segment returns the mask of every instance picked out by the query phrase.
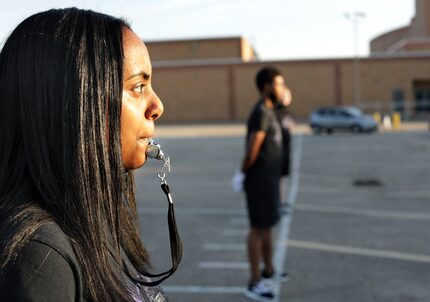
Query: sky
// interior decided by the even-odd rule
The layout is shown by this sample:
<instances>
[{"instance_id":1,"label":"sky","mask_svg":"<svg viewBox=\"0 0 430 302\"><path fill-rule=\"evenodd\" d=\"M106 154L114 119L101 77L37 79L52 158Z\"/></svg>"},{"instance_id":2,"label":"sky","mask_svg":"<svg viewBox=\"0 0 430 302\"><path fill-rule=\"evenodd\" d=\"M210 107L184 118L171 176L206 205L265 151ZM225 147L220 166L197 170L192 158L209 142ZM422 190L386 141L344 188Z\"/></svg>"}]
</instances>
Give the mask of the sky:
<instances>
[{"instance_id":1,"label":"sky","mask_svg":"<svg viewBox=\"0 0 430 302\"><path fill-rule=\"evenodd\" d=\"M130 22L133 30L145 41L218 37L244 36L250 41L261 60L292 59L308 59L350 57L357 53L361 57L369 55L369 44L371 39L383 33L409 24L415 13L415 0L238 0L93 0L42 0L38 1L22 0L2 0L0 6L0 41L3 42L14 28L27 16L43 10L73 6L81 8L90 9L124 18ZM358 44L357 52L354 48L353 22L344 15L355 12L365 13L365 17L359 20L357 28L358 36L356 40Z\"/></svg>"}]
</instances>

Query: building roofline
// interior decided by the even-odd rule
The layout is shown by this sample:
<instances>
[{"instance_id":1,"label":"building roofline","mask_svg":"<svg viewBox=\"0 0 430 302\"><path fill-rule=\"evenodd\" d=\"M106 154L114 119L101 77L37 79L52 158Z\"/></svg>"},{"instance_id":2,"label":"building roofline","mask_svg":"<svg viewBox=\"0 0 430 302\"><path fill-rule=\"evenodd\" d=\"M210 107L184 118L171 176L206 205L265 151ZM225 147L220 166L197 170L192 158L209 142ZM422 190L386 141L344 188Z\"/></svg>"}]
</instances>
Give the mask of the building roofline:
<instances>
[{"instance_id":1,"label":"building roofline","mask_svg":"<svg viewBox=\"0 0 430 302\"><path fill-rule=\"evenodd\" d=\"M244 37L239 35L238 36L234 36L214 37L213 38L209 37L185 38L171 39L165 38L167 39L153 40L144 40L145 43L163 43L170 44L168 43L187 42L206 42L210 41L231 40L240 40L244 39Z\"/></svg>"},{"instance_id":2,"label":"building roofline","mask_svg":"<svg viewBox=\"0 0 430 302\"><path fill-rule=\"evenodd\" d=\"M397 52L405 46L409 44L428 44L430 41L430 37L408 37L400 40L387 49L386 53L392 54Z\"/></svg>"},{"instance_id":3,"label":"building roofline","mask_svg":"<svg viewBox=\"0 0 430 302\"><path fill-rule=\"evenodd\" d=\"M371 43L376 40L390 35L396 32L405 31L403 30L408 30L410 27L410 25L404 25L406 26L399 27L389 31L376 36L370 40L370 44Z\"/></svg>"},{"instance_id":4,"label":"building roofline","mask_svg":"<svg viewBox=\"0 0 430 302\"><path fill-rule=\"evenodd\" d=\"M346 58L302 59L280 60L270 60L246 62L237 58L219 59L186 60L164 61L152 61L153 68L161 69L182 68L204 68L221 67L252 66L258 66L282 64L288 63L289 64L324 64L329 63L333 64L346 62L355 60L357 58L351 57ZM384 53L376 53L368 57L360 57L359 60L363 62L382 61L409 60L430 59L430 52L419 52L413 53L399 52L391 55Z\"/></svg>"}]
</instances>

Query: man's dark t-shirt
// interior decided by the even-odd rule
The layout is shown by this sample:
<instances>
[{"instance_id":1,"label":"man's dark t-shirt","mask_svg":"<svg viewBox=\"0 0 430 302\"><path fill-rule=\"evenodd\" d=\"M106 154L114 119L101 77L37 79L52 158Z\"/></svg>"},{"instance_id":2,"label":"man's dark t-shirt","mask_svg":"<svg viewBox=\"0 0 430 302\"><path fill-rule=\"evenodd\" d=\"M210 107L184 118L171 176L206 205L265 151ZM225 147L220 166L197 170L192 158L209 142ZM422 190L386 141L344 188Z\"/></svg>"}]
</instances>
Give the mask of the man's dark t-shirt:
<instances>
[{"instance_id":1,"label":"man's dark t-shirt","mask_svg":"<svg viewBox=\"0 0 430 302\"><path fill-rule=\"evenodd\" d=\"M257 131L262 131L266 132L266 136L260 150L259 154L255 163L246 174L245 183L245 189L251 226L259 228L271 227L277 223L279 216L278 212L279 198L279 187L282 159L282 134L280 125L273 109L268 108L262 101L259 101L254 108L248 120L247 129L247 145L248 145L250 134Z\"/></svg>"}]
</instances>

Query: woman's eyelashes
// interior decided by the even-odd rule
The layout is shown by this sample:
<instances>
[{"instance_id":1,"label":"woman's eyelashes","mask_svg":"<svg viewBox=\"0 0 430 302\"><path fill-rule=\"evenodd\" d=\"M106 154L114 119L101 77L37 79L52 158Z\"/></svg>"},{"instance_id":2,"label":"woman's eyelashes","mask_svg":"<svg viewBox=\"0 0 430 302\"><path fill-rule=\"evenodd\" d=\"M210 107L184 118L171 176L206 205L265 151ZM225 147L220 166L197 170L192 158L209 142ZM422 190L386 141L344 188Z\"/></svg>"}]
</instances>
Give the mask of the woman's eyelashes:
<instances>
[{"instance_id":1,"label":"woman's eyelashes","mask_svg":"<svg viewBox=\"0 0 430 302\"><path fill-rule=\"evenodd\" d=\"M137 94L143 94L145 86L147 85L144 84L139 84L133 87L133 92Z\"/></svg>"}]
</instances>

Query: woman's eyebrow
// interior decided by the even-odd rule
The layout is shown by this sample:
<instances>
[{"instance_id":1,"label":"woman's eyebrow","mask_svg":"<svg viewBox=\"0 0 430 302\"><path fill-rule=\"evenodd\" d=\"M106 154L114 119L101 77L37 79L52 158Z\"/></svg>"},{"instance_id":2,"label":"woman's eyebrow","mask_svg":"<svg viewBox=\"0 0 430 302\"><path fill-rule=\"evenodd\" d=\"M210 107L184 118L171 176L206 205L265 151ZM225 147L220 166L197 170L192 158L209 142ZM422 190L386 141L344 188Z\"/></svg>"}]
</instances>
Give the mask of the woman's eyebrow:
<instances>
[{"instance_id":1,"label":"woman's eyebrow","mask_svg":"<svg viewBox=\"0 0 430 302\"><path fill-rule=\"evenodd\" d=\"M149 76L151 75L143 71L141 71L132 75L128 78L125 80L130 80L130 79L138 76L142 76L145 80L149 80L151 76Z\"/></svg>"}]
</instances>

